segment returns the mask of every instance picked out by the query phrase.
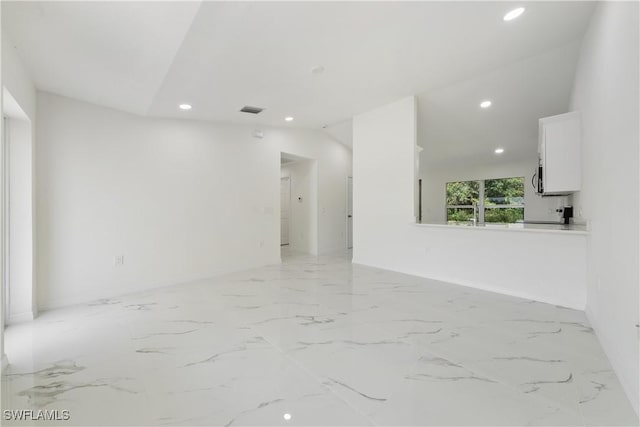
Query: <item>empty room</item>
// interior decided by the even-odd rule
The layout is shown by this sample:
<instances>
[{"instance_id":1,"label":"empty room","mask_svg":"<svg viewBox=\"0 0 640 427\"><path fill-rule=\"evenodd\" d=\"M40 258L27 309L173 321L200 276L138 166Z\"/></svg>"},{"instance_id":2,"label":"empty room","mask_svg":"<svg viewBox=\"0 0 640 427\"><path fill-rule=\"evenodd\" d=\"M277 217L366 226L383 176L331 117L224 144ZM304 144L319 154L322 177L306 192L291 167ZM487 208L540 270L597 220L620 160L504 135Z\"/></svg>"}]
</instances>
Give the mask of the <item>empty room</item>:
<instances>
[{"instance_id":1,"label":"empty room","mask_svg":"<svg viewBox=\"0 0 640 427\"><path fill-rule=\"evenodd\" d=\"M631 1L2 1L1 13L0 278L1 426L638 426L640 362L640 2Z\"/></svg>"}]
</instances>

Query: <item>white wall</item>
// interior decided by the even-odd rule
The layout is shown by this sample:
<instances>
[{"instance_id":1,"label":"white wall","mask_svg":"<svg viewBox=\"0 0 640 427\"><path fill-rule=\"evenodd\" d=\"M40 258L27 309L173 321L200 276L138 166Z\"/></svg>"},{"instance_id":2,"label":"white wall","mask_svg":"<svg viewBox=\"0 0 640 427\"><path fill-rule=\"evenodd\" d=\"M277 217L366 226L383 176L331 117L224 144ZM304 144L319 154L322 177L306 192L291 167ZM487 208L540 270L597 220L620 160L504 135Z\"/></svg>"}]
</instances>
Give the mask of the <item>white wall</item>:
<instances>
[{"instance_id":1,"label":"white wall","mask_svg":"<svg viewBox=\"0 0 640 427\"><path fill-rule=\"evenodd\" d=\"M36 113L36 91L34 83L18 55L10 40L9 40L3 32L2 37L2 86L8 90L18 103L24 112L30 120L34 121Z\"/></svg>"},{"instance_id":2,"label":"white wall","mask_svg":"<svg viewBox=\"0 0 640 427\"><path fill-rule=\"evenodd\" d=\"M280 261L279 209L280 155L281 151L318 160L318 246L320 251L331 250L344 242L344 179L351 171L351 152L322 132L264 128L265 139L252 138L253 128L185 120L148 119L46 93L39 93L37 135L37 240L38 300L40 307L60 306L205 277ZM125 265L114 267L115 255L125 255Z\"/></svg>"},{"instance_id":3,"label":"white wall","mask_svg":"<svg viewBox=\"0 0 640 427\"><path fill-rule=\"evenodd\" d=\"M34 253L33 236L34 223L33 218L33 159L32 126L29 120L14 117L8 117L7 124L8 142L9 196L8 200L9 226L9 273L8 277L9 287L9 314L8 323L13 324L34 319L34 266L33 257Z\"/></svg>"},{"instance_id":4,"label":"white wall","mask_svg":"<svg viewBox=\"0 0 640 427\"><path fill-rule=\"evenodd\" d=\"M585 278L586 260L586 237L585 233L550 232L538 230L513 230L476 227L466 227L439 225L406 224L393 240L389 240L379 247L360 250L358 258L353 262L462 285L581 310L585 309L586 299Z\"/></svg>"},{"instance_id":5,"label":"white wall","mask_svg":"<svg viewBox=\"0 0 640 427\"><path fill-rule=\"evenodd\" d=\"M409 97L353 118L354 139L353 144L353 197L354 235L353 262L367 264L361 255L373 248L379 249L388 242L397 239L398 234L409 223L415 221L414 208L415 162L416 120L416 103L414 97Z\"/></svg>"},{"instance_id":6,"label":"white wall","mask_svg":"<svg viewBox=\"0 0 640 427\"><path fill-rule=\"evenodd\" d=\"M422 168L420 176L423 180L423 223L429 223L442 224L446 223L446 183L456 181L480 180L497 178L518 177L523 176L525 180L525 220L561 221L561 217L554 210L564 205L566 197L547 197L543 198L537 195L531 184L531 177L536 170L538 162L537 157L529 160L520 160L504 162L498 162L491 164L462 164L456 167L445 167L441 168L427 167Z\"/></svg>"},{"instance_id":7,"label":"white wall","mask_svg":"<svg viewBox=\"0 0 640 427\"><path fill-rule=\"evenodd\" d=\"M586 237L584 233L506 230L466 227L413 225L413 176L415 133L415 106L413 98L407 98L354 118L354 243L354 262L416 275L580 309L585 307Z\"/></svg>"},{"instance_id":8,"label":"white wall","mask_svg":"<svg viewBox=\"0 0 640 427\"><path fill-rule=\"evenodd\" d=\"M5 291L4 287L0 291L1 298L0 309L0 364L1 372L4 373L5 366L9 363L4 350L5 306ZM0 150L0 200L3 200L4 196L4 173L5 155L4 150ZM3 260L5 256L4 249L4 231L0 226L0 256ZM2 72L2 64L0 64L0 105L3 105L3 95L2 84L3 79ZM0 209L0 224L3 224L5 220L4 209ZM5 268L2 262L0 262L0 277L3 277L5 273ZM0 119L0 138L4 131L4 124L1 116ZM2 7L0 5L0 23L2 18L1 13ZM5 407L5 399L2 399L2 406ZM0 207L3 205L0 202Z\"/></svg>"},{"instance_id":9,"label":"white wall","mask_svg":"<svg viewBox=\"0 0 640 427\"><path fill-rule=\"evenodd\" d=\"M289 214L289 245L292 250L313 254L318 254L317 199L317 160L301 160L293 163L286 164L282 166L281 176L286 176L290 177L291 194Z\"/></svg>"},{"instance_id":10,"label":"white wall","mask_svg":"<svg viewBox=\"0 0 640 427\"><path fill-rule=\"evenodd\" d=\"M638 412L639 342L637 324L639 320L639 188L638 184L639 138L639 71L638 18L639 8L637 2L601 2L597 7L585 37L578 66L571 105L572 109L582 112L583 134L583 190L574 197L574 205L592 227L588 241L588 291L587 314L608 356L632 403Z\"/></svg>"},{"instance_id":11,"label":"white wall","mask_svg":"<svg viewBox=\"0 0 640 427\"><path fill-rule=\"evenodd\" d=\"M1 39L2 47L1 53L0 94L0 103L3 109L3 115L7 114L4 106L8 103L4 95L6 91L12 95L11 99L13 103L12 110L13 114L19 109L24 119L32 125L24 134L29 134L32 153L33 153L33 142L34 126L36 118L36 91L35 86L29 74L23 66L21 61L10 41L3 32ZM3 366L6 362L4 351L4 300L3 298L0 325L0 348ZM28 292L33 299L36 278L33 265L31 264L31 269L33 281L28 289L20 289L24 291L22 301L28 301ZM33 219L36 214L32 200L30 213L32 220L31 229L33 234ZM25 242L22 253L28 257L27 247L29 242ZM25 178L30 173L32 177L33 170L23 170ZM31 256L33 260L34 255L32 246ZM4 212L0 219L4 221ZM0 188L4 189L4 183ZM20 307L17 311L23 311ZM0 126L0 131L4 130ZM4 176L4 171L0 175Z\"/></svg>"}]
</instances>

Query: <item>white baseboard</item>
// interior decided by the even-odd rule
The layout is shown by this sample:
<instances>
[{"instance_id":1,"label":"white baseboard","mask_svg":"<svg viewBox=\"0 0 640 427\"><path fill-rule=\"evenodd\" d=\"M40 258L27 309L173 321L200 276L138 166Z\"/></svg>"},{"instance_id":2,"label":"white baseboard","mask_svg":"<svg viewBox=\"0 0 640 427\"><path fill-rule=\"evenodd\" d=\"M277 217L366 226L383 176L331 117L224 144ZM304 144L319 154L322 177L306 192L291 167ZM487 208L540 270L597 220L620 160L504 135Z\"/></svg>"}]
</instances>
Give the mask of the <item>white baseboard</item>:
<instances>
[{"instance_id":1,"label":"white baseboard","mask_svg":"<svg viewBox=\"0 0 640 427\"><path fill-rule=\"evenodd\" d=\"M10 315L7 322L7 325L12 325L25 322L33 321L35 317L33 310L28 312L26 312L15 314Z\"/></svg>"},{"instance_id":2,"label":"white baseboard","mask_svg":"<svg viewBox=\"0 0 640 427\"><path fill-rule=\"evenodd\" d=\"M148 283L144 285L133 288L126 286L115 286L96 289L72 296L65 296L44 298L38 302L38 312L42 312L50 310L64 308L77 305L82 305L102 299L112 298L116 298L171 286L214 279L229 274L260 268L269 265L275 265L283 263L279 255L264 260L262 263L254 265L238 266L230 269L216 270L201 276L187 276L180 278L176 278L162 282Z\"/></svg>"},{"instance_id":3,"label":"white baseboard","mask_svg":"<svg viewBox=\"0 0 640 427\"><path fill-rule=\"evenodd\" d=\"M628 398L631 405L638 416L640 416L640 397L638 393L637 383L633 382L638 380L632 375L628 375L629 367L625 362L618 349L612 342L600 327L600 324L596 315L587 306L586 315L590 324L593 328L597 338L621 384Z\"/></svg>"},{"instance_id":4,"label":"white baseboard","mask_svg":"<svg viewBox=\"0 0 640 427\"><path fill-rule=\"evenodd\" d=\"M451 284L499 294L534 301L555 305L584 312L586 307L586 303L573 301L551 299L525 292L515 291L497 286L491 286L481 283L464 280L454 277L450 277L435 275L430 275L415 271L394 269L393 267L383 266L358 259L354 257L352 264L357 265L361 265L395 272Z\"/></svg>"}]
</instances>

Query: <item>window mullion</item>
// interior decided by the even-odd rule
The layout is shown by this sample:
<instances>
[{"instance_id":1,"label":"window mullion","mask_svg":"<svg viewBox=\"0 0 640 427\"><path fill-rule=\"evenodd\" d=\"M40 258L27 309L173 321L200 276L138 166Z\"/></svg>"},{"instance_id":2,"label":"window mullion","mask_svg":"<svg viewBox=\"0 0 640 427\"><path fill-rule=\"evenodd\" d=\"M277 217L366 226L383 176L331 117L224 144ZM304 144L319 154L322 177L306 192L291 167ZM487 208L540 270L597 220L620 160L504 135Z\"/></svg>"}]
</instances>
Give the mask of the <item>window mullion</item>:
<instances>
[{"instance_id":1,"label":"window mullion","mask_svg":"<svg viewBox=\"0 0 640 427\"><path fill-rule=\"evenodd\" d=\"M482 225L485 223L485 185L484 180L480 180L482 181L478 181L479 185L479 199L478 210L479 208L478 217L478 223Z\"/></svg>"}]
</instances>

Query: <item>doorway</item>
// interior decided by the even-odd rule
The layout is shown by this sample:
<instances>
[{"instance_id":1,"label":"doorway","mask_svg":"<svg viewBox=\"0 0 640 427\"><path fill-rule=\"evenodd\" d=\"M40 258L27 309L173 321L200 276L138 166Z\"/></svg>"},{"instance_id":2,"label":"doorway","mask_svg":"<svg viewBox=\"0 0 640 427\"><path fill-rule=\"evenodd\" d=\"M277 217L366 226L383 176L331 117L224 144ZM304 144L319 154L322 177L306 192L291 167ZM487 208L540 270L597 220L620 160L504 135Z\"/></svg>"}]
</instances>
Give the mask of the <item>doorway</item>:
<instances>
[{"instance_id":1,"label":"doorway","mask_svg":"<svg viewBox=\"0 0 640 427\"><path fill-rule=\"evenodd\" d=\"M281 229L281 255L304 254L316 255L318 251L318 222L317 161L286 153L281 153L280 195L281 199L281 217L280 221Z\"/></svg>"},{"instance_id":2,"label":"doorway","mask_svg":"<svg viewBox=\"0 0 640 427\"><path fill-rule=\"evenodd\" d=\"M347 249L353 249L353 177L347 177L347 187L346 191L347 199L346 203L347 209L347 216L346 221L347 227L346 231L347 243Z\"/></svg>"}]
</instances>

